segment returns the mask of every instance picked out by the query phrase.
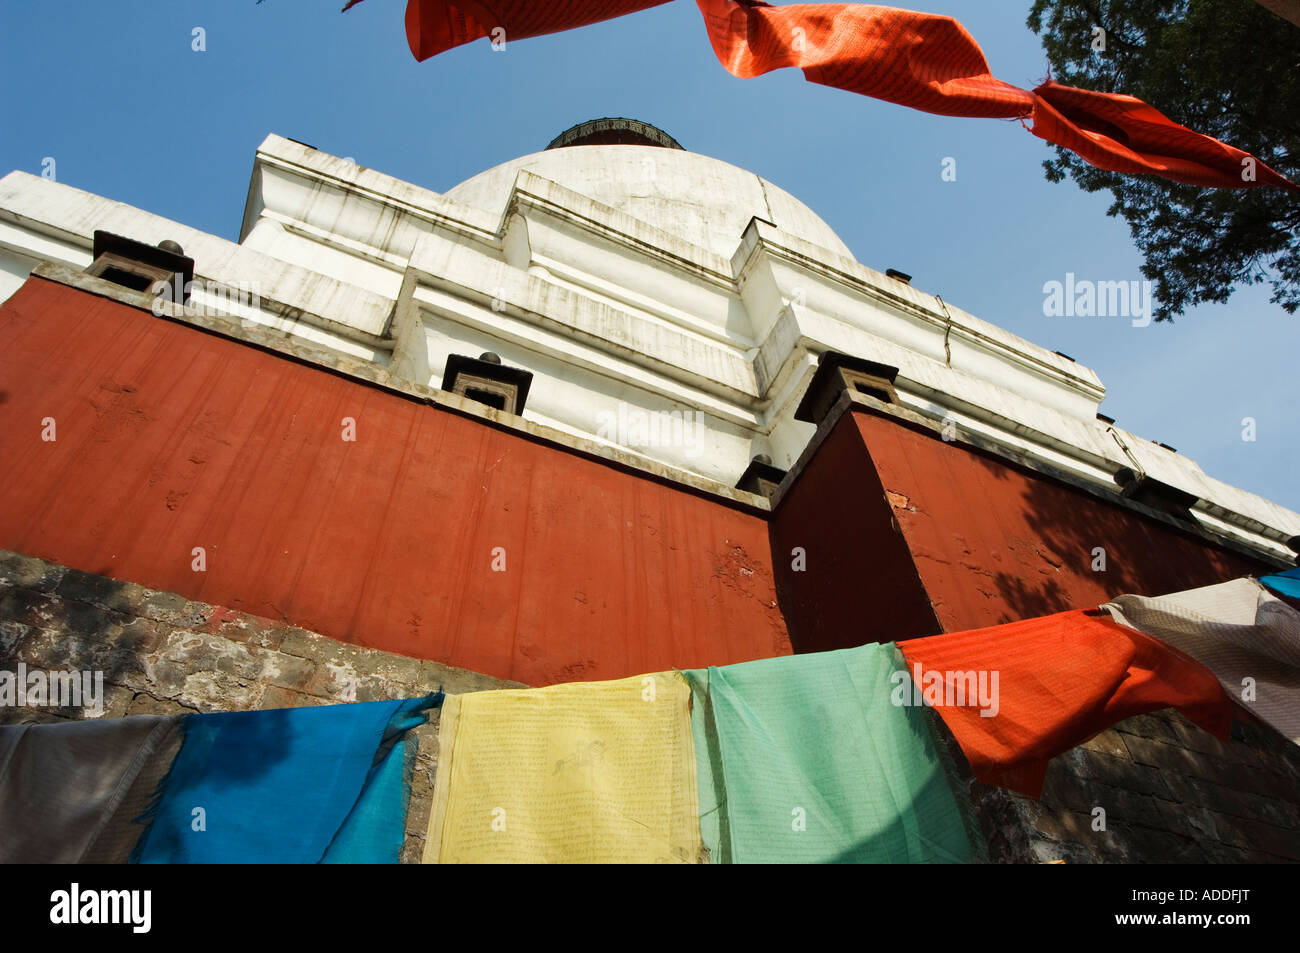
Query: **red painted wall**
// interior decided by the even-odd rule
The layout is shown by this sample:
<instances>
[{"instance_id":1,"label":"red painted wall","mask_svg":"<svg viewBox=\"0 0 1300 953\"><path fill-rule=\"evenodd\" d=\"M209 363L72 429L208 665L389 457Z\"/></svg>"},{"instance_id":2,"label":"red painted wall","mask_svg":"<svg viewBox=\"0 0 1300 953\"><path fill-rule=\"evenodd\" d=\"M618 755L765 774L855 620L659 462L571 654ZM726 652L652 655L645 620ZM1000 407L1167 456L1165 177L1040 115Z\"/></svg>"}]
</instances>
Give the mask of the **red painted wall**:
<instances>
[{"instance_id":1,"label":"red painted wall","mask_svg":"<svg viewBox=\"0 0 1300 953\"><path fill-rule=\"evenodd\" d=\"M1018 466L889 417L855 409L842 416L771 517L775 572L795 651L815 651L985 627L1071 609L1093 607L1120 593L1164 594L1259 572L1263 566L1201 539ZM807 571L793 572L788 553L794 544L808 547ZM1107 572L1092 572L1094 546L1106 548Z\"/></svg>"},{"instance_id":2,"label":"red painted wall","mask_svg":"<svg viewBox=\"0 0 1300 953\"><path fill-rule=\"evenodd\" d=\"M946 442L930 431L910 428L891 418L857 410L847 417L869 453L944 631L961 631L1077 608L1090 608L1122 593L1157 595L1208 585L1260 571L1264 566L1195 536L957 442ZM1106 572L1092 571L1094 547L1106 549Z\"/></svg>"},{"instance_id":3,"label":"red painted wall","mask_svg":"<svg viewBox=\"0 0 1300 953\"><path fill-rule=\"evenodd\" d=\"M32 277L0 310L0 547L292 623L339 639L534 684L619 677L648 671L724 664L791 652L775 593L764 519L565 451L46 280ZM193 572L191 550L206 548L207 572ZM41 441L42 418L56 420L57 441ZM344 417L356 419L356 442L341 440ZM504 547L506 572L492 572L493 548Z\"/></svg>"},{"instance_id":4,"label":"red painted wall","mask_svg":"<svg viewBox=\"0 0 1300 953\"><path fill-rule=\"evenodd\" d=\"M869 452L853 426L837 426L819 447L812 461L796 478L769 521L777 588L793 645L798 652L813 652L938 633L939 626L904 537L891 513ZM802 550L802 564L796 550Z\"/></svg>"}]
</instances>

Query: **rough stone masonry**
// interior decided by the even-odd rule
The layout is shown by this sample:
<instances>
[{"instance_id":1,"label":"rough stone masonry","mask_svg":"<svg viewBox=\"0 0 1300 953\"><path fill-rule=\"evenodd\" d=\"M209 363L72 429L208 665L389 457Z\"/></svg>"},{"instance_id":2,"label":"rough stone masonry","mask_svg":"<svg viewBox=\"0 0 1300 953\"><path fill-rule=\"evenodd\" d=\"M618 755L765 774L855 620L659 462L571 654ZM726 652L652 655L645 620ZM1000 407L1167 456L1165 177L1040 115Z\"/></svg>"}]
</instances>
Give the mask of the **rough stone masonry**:
<instances>
[{"instance_id":1,"label":"rough stone masonry","mask_svg":"<svg viewBox=\"0 0 1300 953\"><path fill-rule=\"evenodd\" d=\"M104 672L103 717L192 712L242 711L418 697L440 689L453 693L525 686L452 667L346 644L283 623L0 550L0 669L12 670L21 662L30 669ZM403 863L418 863L423 852L437 759L438 711L431 712L429 722L412 732L419 744L414 759ZM0 725L44 722L91 717L84 708L23 707L0 707Z\"/></svg>"},{"instance_id":2,"label":"rough stone masonry","mask_svg":"<svg viewBox=\"0 0 1300 953\"><path fill-rule=\"evenodd\" d=\"M459 669L342 643L293 626L0 550L0 668L104 671L104 718L149 713L235 711L414 697L442 688L451 693L524 686ZM1040 801L973 782L955 743L949 742L992 862L1167 862L1222 863L1300 861L1300 748L1261 723L1237 722L1231 743L1225 745L1170 710L1129 718L1052 762ZM418 730L403 862L417 862L422 854L437 759L437 712ZM38 707L0 708L0 725L88 717L83 709ZM1096 830L1097 809L1104 811L1105 830Z\"/></svg>"}]
</instances>

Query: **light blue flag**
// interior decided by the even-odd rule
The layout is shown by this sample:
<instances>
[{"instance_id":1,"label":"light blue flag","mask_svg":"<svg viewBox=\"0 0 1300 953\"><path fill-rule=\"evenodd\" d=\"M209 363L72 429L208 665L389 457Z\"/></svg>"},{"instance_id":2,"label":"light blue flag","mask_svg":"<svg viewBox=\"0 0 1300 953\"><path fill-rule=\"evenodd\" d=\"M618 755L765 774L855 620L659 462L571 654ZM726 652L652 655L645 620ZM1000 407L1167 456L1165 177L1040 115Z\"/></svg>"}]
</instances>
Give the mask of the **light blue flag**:
<instances>
[{"instance_id":1,"label":"light blue flag","mask_svg":"<svg viewBox=\"0 0 1300 953\"><path fill-rule=\"evenodd\" d=\"M160 789L149 826L137 844L132 860L143 863L397 863L405 829L404 746L406 732L422 722L428 709L441 704L442 692L419 699L237 713L197 714L185 719L183 745Z\"/></svg>"},{"instance_id":2,"label":"light blue flag","mask_svg":"<svg viewBox=\"0 0 1300 953\"><path fill-rule=\"evenodd\" d=\"M1298 568L1282 573L1262 577L1259 581L1279 595L1300 599L1300 566Z\"/></svg>"}]
</instances>

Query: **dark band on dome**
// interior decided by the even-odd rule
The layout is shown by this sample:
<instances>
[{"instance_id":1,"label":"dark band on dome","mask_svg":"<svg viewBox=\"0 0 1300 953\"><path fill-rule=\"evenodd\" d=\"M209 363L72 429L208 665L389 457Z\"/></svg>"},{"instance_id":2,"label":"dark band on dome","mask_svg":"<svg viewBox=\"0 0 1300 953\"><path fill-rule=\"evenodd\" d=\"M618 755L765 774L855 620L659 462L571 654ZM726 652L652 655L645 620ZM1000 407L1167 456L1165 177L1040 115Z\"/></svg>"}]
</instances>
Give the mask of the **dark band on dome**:
<instances>
[{"instance_id":1,"label":"dark band on dome","mask_svg":"<svg viewBox=\"0 0 1300 953\"><path fill-rule=\"evenodd\" d=\"M624 144L648 146L685 150L679 142L662 130L648 123L626 118L602 118L581 123L564 131L547 146L547 150L572 146Z\"/></svg>"}]
</instances>

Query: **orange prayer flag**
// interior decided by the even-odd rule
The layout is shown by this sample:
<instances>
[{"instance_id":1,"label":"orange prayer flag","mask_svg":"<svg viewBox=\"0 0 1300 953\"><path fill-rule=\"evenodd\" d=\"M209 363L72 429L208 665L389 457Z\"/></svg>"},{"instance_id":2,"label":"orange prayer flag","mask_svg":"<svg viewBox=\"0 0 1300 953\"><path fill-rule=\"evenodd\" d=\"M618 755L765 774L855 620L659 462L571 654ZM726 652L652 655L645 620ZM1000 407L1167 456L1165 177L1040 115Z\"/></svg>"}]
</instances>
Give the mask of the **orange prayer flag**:
<instances>
[{"instance_id":1,"label":"orange prayer flag","mask_svg":"<svg viewBox=\"0 0 1300 953\"><path fill-rule=\"evenodd\" d=\"M954 18L868 4L821 3L774 6L754 0L697 0L718 59L733 74L746 79L785 66L801 68L811 81L941 115L1032 119L1032 134L1078 154L1092 165L1117 172L1154 174L1193 185L1233 188L1270 184L1297 191L1300 187L1245 152L1183 127L1135 97L1078 89L1048 82L1029 92L994 78L975 38Z\"/></svg>"},{"instance_id":2,"label":"orange prayer flag","mask_svg":"<svg viewBox=\"0 0 1300 953\"><path fill-rule=\"evenodd\" d=\"M1300 188L1248 153L1173 122L1151 106L1136 97L1079 89L1048 82L1036 88L1032 134L1076 153L1094 166L1116 172L1153 174L1191 185L1230 188L1242 188L1265 183L1293 190Z\"/></svg>"},{"instance_id":3,"label":"orange prayer flag","mask_svg":"<svg viewBox=\"0 0 1300 953\"><path fill-rule=\"evenodd\" d=\"M665 3L670 0L500 0L409 0L406 10L405 21L409 46L417 61L423 61L445 51L483 37L490 37L507 42L563 31L618 17ZM353 0L348 6L361 1Z\"/></svg>"},{"instance_id":4,"label":"orange prayer flag","mask_svg":"<svg viewBox=\"0 0 1300 953\"><path fill-rule=\"evenodd\" d=\"M1039 797L1048 761L1130 716L1171 707L1223 740L1229 739L1232 705L1212 671L1168 645L1105 617L1076 610L994 627L909 640L898 643L921 698L935 708L954 735L978 780ZM967 688L972 684L995 686L992 701L968 698Z\"/></svg>"},{"instance_id":5,"label":"orange prayer flag","mask_svg":"<svg viewBox=\"0 0 1300 953\"><path fill-rule=\"evenodd\" d=\"M870 4L817 3L777 6L757 0L697 0L713 49L726 70L744 79L785 67L800 68L811 81L940 115L1021 119L1040 138L1072 151L1099 168L1125 173L1152 174L1198 186L1243 188L1266 184L1299 191L1300 187L1247 153L1177 124L1135 97L1071 88L1048 81L1031 92L994 78L979 44L959 22L950 17ZM407 42L419 61L488 35L507 42L571 29L661 5L669 0L407 0L406 17ZM345 11L361 0L349 0Z\"/></svg>"},{"instance_id":6,"label":"orange prayer flag","mask_svg":"<svg viewBox=\"0 0 1300 953\"><path fill-rule=\"evenodd\" d=\"M781 6L725 0L697 0L716 55L729 73L746 79L783 67L799 67L810 81L933 113L952 116L1020 118L1030 116L1035 102L1033 94L994 78L981 49L966 29L952 18L869 4L821 3Z\"/></svg>"}]
</instances>

